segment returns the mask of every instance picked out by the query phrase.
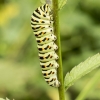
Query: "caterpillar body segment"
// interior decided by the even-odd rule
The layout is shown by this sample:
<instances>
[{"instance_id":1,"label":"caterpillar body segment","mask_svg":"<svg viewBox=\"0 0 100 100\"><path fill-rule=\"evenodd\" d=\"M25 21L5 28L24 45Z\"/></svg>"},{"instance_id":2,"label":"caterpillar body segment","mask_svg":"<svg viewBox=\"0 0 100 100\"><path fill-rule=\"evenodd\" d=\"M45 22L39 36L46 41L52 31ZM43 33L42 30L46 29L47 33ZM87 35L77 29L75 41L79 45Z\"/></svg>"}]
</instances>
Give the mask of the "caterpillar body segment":
<instances>
[{"instance_id":1,"label":"caterpillar body segment","mask_svg":"<svg viewBox=\"0 0 100 100\"><path fill-rule=\"evenodd\" d=\"M60 82L58 80L56 75L52 76L48 78L44 77L46 82L51 86L55 87L59 87L60 86Z\"/></svg>"},{"instance_id":2,"label":"caterpillar body segment","mask_svg":"<svg viewBox=\"0 0 100 100\"><path fill-rule=\"evenodd\" d=\"M43 24L47 25L45 24L50 25L48 24L52 25L53 23L53 21L51 20L39 19L33 16L31 18L31 23L34 24L41 24L39 25Z\"/></svg>"},{"instance_id":3,"label":"caterpillar body segment","mask_svg":"<svg viewBox=\"0 0 100 100\"><path fill-rule=\"evenodd\" d=\"M48 35L38 38L36 38L37 43L39 44L43 44L51 42L56 40L57 39L55 35L53 34L48 34Z\"/></svg>"},{"instance_id":4,"label":"caterpillar body segment","mask_svg":"<svg viewBox=\"0 0 100 100\"><path fill-rule=\"evenodd\" d=\"M39 44L37 45L39 52L44 53L55 50L59 49L58 48L58 47L54 42L50 42L46 44Z\"/></svg>"},{"instance_id":5,"label":"caterpillar body segment","mask_svg":"<svg viewBox=\"0 0 100 100\"><path fill-rule=\"evenodd\" d=\"M57 70L55 69L51 69L43 70L42 68L42 72L43 76L49 78L49 77L57 75Z\"/></svg>"},{"instance_id":6,"label":"caterpillar body segment","mask_svg":"<svg viewBox=\"0 0 100 100\"><path fill-rule=\"evenodd\" d=\"M37 31L35 29L34 34L37 38L39 37L42 37L48 35L49 34L53 34L53 28L48 28L48 29Z\"/></svg>"},{"instance_id":7,"label":"caterpillar body segment","mask_svg":"<svg viewBox=\"0 0 100 100\"><path fill-rule=\"evenodd\" d=\"M59 65L56 61L57 60L50 60L52 61L44 62L40 62L40 64L41 68L45 70L46 69L56 69L60 66Z\"/></svg>"},{"instance_id":8,"label":"caterpillar body segment","mask_svg":"<svg viewBox=\"0 0 100 100\"><path fill-rule=\"evenodd\" d=\"M59 58L57 54L56 55L55 51L49 51L51 52L43 53L39 53L39 55L40 61L45 62L52 60L57 60Z\"/></svg>"}]
</instances>

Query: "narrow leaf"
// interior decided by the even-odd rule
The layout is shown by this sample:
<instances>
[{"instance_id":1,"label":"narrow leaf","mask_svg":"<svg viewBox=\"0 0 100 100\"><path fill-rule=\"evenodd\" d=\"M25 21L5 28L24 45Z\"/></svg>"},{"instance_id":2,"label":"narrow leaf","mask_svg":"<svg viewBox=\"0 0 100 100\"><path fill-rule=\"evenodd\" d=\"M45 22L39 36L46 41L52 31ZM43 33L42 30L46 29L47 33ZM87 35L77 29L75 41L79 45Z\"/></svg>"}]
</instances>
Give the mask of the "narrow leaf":
<instances>
[{"instance_id":1,"label":"narrow leaf","mask_svg":"<svg viewBox=\"0 0 100 100\"><path fill-rule=\"evenodd\" d=\"M59 10L66 4L67 0L58 0L59 4L58 2L59 6L58 4L59 7L58 8ZM52 0L41 0L39 1L43 4L47 3L48 4L52 4Z\"/></svg>"},{"instance_id":2,"label":"narrow leaf","mask_svg":"<svg viewBox=\"0 0 100 100\"><path fill-rule=\"evenodd\" d=\"M45 4L51 4L52 2L52 0L40 0L41 3L43 4L47 3Z\"/></svg>"},{"instance_id":3,"label":"narrow leaf","mask_svg":"<svg viewBox=\"0 0 100 100\"><path fill-rule=\"evenodd\" d=\"M85 100L88 95L91 91L96 85L100 80L100 70L98 70L92 78L87 84L78 96L75 100ZM100 92L99 91L99 93L100 93Z\"/></svg>"},{"instance_id":4,"label":"narrow leaf","mask_svg":"<svg viewBox=\"0 0 100 100\"><path fill-rule=\"evenodd\" d=\"M44 0L40 0L41 3L44 4L47 2Z\"/></svg>"},{"instance_id":5,"label":"narrow leaf","mask_svg":"<svg viewBox=\"0 0 100 100\"><path fill-rule=\"evenodd\" d=\"M90 57L83 62L82 62L78 65L73 68L70 72L66 74L64 82L66 91L70 86L72 86L76 80L80 78L86 74L90 72L94 69L100 66L100 54L99 53L95 55L91 57Z\"/></svg>"},{"instance_id":6,"label":"narrow leaf","mask_svg":"<svg viewBox=\"0 0 100 100\"><path fill-rule=\"evenodd\" d=\"M59 0L59 9L60 9L66 4L67 0Z\"/></svg>"}]
</instances>

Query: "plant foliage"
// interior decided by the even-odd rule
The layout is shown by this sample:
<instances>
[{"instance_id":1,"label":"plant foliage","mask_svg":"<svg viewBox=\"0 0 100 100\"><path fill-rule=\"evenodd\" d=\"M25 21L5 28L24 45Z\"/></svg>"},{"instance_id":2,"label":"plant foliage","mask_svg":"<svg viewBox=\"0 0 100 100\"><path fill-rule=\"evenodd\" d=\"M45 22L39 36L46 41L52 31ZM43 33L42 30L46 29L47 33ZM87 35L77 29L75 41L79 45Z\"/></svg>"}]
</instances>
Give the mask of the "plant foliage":
<instances>
[{"instance_id":1,"label":"plant foliage","mask_svg":"<svg viewBox=\"0 0 100 100\"><path fill-rule=\"evenodd\" d=\"M100 66L100 54L99 53L97 54L92 57L90 57L83 62L82 62L78 65L73 68L70 72L66 74L65 78L64 82L65 80L65 89L67 90L70 86L74 84L74 82L83 76L90 72L94 69Z\"/></svg>"}]
</instances>

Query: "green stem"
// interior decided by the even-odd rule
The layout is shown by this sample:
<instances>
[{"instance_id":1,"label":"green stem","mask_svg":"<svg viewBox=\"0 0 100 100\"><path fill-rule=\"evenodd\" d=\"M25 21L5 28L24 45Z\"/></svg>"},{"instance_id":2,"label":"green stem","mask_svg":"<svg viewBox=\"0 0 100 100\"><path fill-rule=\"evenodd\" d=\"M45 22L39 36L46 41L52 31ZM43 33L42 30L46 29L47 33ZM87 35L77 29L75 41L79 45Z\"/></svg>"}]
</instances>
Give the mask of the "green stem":
<instances>
[{"instance_id":1,"label":"green stem","mask_svg":"<svg viewBox=\"0 0 100 100\"><path fill-rule=\"evenodd\" d=\"M58 67L57 72L58 79L60 82L60 87L58 88L59 96L59 100L65 100L65 93L64 88L63 75L62 61L61 50L60 36L59 24L59 20L58 7L58 0L53 0L53 11L54 25L54 33L57 37L57 39L55 43L58 45L58 49L57 52L56 52L59 57L59 59L57 61L59 65L59 69Z\"/></svg>"}]
</instances>

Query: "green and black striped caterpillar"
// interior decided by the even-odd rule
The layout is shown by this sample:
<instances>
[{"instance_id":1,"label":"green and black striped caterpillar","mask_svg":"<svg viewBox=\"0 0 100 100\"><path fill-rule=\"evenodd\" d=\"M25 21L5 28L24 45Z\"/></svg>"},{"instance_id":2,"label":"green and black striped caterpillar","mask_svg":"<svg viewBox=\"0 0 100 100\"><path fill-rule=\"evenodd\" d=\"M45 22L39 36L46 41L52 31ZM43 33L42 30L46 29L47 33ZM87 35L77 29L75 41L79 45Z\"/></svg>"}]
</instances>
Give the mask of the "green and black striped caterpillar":
<instances>
[{"instance_id":1,"label":"green and black striped caterpillar","mask_svg":"<svg viewBox=\"0 0 100 100\"><path fill-rule=\"evenodd\" d=\"M59 87L60 83L57 78L57 69L59 66L57 62L55 61L59 58L58 56L55 52L58 48L58 46L53 42L57 39L55 35L54 36L53 25L53 18L52 14L51 9L48 4L44 4L46 5L43 5L37 8L33 13L31 17L31 26L36 37L37 45L37 49L38 47L39 53L40 65L42 69L42 73L46 82L51 86L55 87Z\"/></svg>"}]
</instances>

